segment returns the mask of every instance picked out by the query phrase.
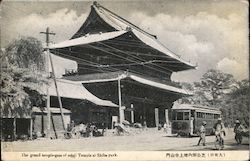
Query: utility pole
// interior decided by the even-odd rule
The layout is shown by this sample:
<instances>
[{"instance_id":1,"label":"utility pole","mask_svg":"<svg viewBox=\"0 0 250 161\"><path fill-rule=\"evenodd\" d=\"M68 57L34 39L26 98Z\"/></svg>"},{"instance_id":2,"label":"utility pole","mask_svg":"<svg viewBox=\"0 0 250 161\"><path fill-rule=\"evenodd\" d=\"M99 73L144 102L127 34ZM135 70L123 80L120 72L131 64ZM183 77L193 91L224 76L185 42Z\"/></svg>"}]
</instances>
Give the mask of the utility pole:
<instances>
[{"instance_id":1,"label":"utility pole","mask_svg":"<svg viewBox=\"0 0 250 161\"><path fill-rule=\"evenodd\" d=\"M60 108L61 117L62 121L62 125L65 132L66 129L64 120L64 116L62 107L62 103L61 98L59 94L57 83L55 75L55 72L52 58L51 53L49 51L49 43L50 43L49 39L49 35L55 35L55 33L49 31L49 27L47 27L46 30L46 32L40 32L41 34L45 34L46 36L46 40L47 48L46 50L49 57L49 58L51 65L52 73L52 77L54 81L56 91L57 95ZM49 103L49 105L48 108L50 105ZM49 126L50 128L50 125Z\"/></svg>"},{"instance_id":2,"label":"utility pole","mask_svg":"<svg viewBox=\"0 0 250 161\"><path fill-rule=\"evenodd\" d=\"M50 77L49 70L49 61L50 61L52 72L52 77L54 81L55 85L56 93L57 95L60 108L61 116L62 120L62 124L64 131L66 130L64 122L64 118L62 108L62 101L60 96L58 90L56 79L54 67L53 62L51 55L49 51L49 42L50 44L49 36L51 35L55 35L55 33L51 32L49 32L49 27L47 27L46 30L46 32L40 32L41 34L45 34L46 36L46 51L48 56L47 59L47 65L48 77ZM48 127L47 125L48 131L48 137L50 137L50 130L51 118L50 103L49 86L47 86L47 102L48 118ZM57 138L57 135L56 136Z\"/></svg>"},{"instance_id":3,"label":"utility pole","mask_svg":"<svg viewBox=\"0 0 250 161\"><path fill-rule=\"evenodd\" d=\"M48 79L50 78L49 65L50 58L49 57L49 45L50 41L49 36L51 35L55 35L55 33L49 32L49 27L47 27L45 32L40 32L40 34L45 34L46 36L46 55L47 53L45 60L47 61L45 61L46 63L46 67ZM47 93L46 105L47 111L47 136L49 139L51 135L50 132L51 118L50 103L50 98L49 89L49 85L47 85L46 93Z\"/></svg>"}]
</instances>

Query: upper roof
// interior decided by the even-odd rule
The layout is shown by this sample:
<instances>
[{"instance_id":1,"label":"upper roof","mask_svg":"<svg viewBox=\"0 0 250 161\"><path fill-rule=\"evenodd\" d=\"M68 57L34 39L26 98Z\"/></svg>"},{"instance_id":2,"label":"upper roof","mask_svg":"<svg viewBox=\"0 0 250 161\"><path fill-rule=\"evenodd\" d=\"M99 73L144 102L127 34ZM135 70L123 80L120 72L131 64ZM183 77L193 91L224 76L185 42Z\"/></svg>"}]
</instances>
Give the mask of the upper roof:
<instances>
[{"instance_id":1,"label":"upper roof","mask_svg":"<svg viewBox=\"0 0 250 161\"><path fill-rule=\"evenodd\" d=\"M131 34L135 37L142 43L146 46L157 51L160 54L176 61L184 67L180 68L174 68L174 70L178 71L190 69L194 69L196 66L184 60L171 51L161 43L157 40L156 36L153 35L141 29L130 22L119 16L111 11L100 5L95 2L91 7L91 11L88 17L78 31L73 35L71 39L57 44L51 45L51 49L63 48L77 46L85 45L96 42L103 42L120 37L127 34L127 33Z\"/></svg>"}]
</instances>

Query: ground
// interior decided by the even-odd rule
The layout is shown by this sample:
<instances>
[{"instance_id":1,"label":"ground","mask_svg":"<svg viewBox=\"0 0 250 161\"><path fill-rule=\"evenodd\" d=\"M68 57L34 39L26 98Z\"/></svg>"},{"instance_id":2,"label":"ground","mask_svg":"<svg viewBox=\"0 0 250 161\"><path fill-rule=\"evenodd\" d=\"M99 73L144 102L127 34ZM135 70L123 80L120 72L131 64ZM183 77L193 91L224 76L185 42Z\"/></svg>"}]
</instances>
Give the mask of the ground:
<instances>
[{"instance_id":1,"label":"ground","mask_svg":"<svg viewBox=\"0 0 250 161\"><path fill-rule=\"evenodd\" d=\"M138 134L125 136L110 136L89 138L71 139L55 139L51 140L47 139L38 139L30 141L1 142L2 151L56 151L114 151L118 150L125 151L145 151L143 150L152 151L160 151L183 150L214 150L214 144L215 136L207 136L207 146L196 146L199 139L198 137L185 138L183 137L168 137L163 131L159 131L156 129L148 129ZM231 129L227 131L227 135L225 139L225 150L249 150L249 138L243 138L243 145L237 145L234 139L234 134Z\"/></svg>"}]
</instances>

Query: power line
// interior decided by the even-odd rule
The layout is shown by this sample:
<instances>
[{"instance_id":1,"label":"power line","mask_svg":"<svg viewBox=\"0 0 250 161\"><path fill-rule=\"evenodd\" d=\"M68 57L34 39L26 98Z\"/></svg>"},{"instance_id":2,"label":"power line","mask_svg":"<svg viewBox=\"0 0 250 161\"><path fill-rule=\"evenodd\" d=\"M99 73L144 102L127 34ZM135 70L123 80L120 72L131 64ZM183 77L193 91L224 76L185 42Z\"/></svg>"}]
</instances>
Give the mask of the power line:
<instances>
[{"instance_id":1,"label":"power line","mask_svg":"<svg viewBox=\"0 0 250 161\"><path fill-rule=\"evenodd\" d=\"M96 42L98 43L108 47L116 50L130 56L135 58L141 61L145 61L145 60L135 56L132 56L125 52L116 48L105 44L100 42ZM170 74L165 72L165 71L153 68L154 67L146 66L147 67L159 72L169 75L172 75ZM160 67L160 66L153 64L151 65L154 65L160 68L173 72L172 70Z\"/></svg>"},{"instance_id":2,"label":"power line","mask_svg":"<svg viewBox=\"0 0 250 161\"><path fill-rule=\"evenodd\" d=\"M139 65L144 65L143 63L147 61L141 62L136 61L123 57L125 56L121 56L105 50L101 48L90 45L87 45L95 49L97 49L105 52L120 58L123 59L124 59L131 62L131 61ZM83 59L76 57L73 58L78 58L76 59L80 60L93 64L93 62L87 61ZM152 67L146 66L144 66L150 68L162 73L167 74L163 71L160 71ZM96 63L95 64L95 65L99 65L99 67L101 67L100 64ZM65 56L72 57L74 56L65 55ZM148 62L146 63L144 64L146 64L150 63ZM121 70L116 68L115 68L117 70ZM80 53L78 52L73 52L76 53ZM119 50L118 48L117 50ZM70 50L69 52L71 52ZM63 53L62 55L64 55ZM139 59L138 57L137 59ZM104 67L103 65L102 67ZM130 68L129 70L131 70Z\"/></svg>"},{"instance_id":3,"label":"power line","mask_svg":"<svg viewBox=\"0 0 250 161\"><path fill-rule=\"evenodd\" d=\"M56 52L56 54L61 55L65 57L68 57L72 59L78 59L77 63L78 61L78 64L90 66L98 68L100 67L100 64L94 62L88 61L84 59L79 58L74 56L64 54L60 52L55 50ZM107 71L111 69L106 69ZM82 61L84 62L81 62Z\"/></svg>"},{"instance_id":4,"label":"power line","mask_svg":"<svg viewBox=\"0 0 250 161\"><path fill-rule=\"evenodd\" d=\"M108 70L107 67L109 67L109 68L114 70L118 70L118 71L122 69L114 68L116 65L112 66L114 65L109 66L105 65L103 65L93 62L73 56L60 53L60 55L62 55L66 57L69 57L74 60L76 59L82 61L89 63L91 64L82 63L78 61L76 61L80 64L86 65L88 66L92 66L98 68L98 67L102 69L103 68L107 68L104 70ZM133 64L135 64L142 65L146 67L145 64L149 64L151 62L149 61L139 62L132 60L128 59L123 56L118 55L108 51L104 50L101 48L90 45L87 45L93 48L98 48L98 49L103 51L106 52L110 53L112 55L119 57L119 58L134 62ZM144 74L131 69L126 69L135 73L137 73L142 75L146 75ZM158 70L152 67L148 67L148 68L153 68L153 69L158 71ZM128 64L120 64L126 66L126 65L130 65ZM75 52L75 50L74 53L78 53L80 52ZM67 51L69 52L73 52L73 51ZM159 71L162 72L164 71ZM60 50L62 50L61 48ZM68 50L64 50L66 51ZM100 71L99 69L98 71Z\"/></svg>"},{"instance_id":5,"label":"power line","mask_svg":"<svg viewBox=\"0 0 250 161\"><path fill-rule=\"evenodd\" d=\"M122 70L114 67L110 67L112 68L110 69L105 68L104 70L107 70L105 71L104 71L101 69L103 69L103 66L100 66L100 64L96 63L95 64L99 64L98 65L93 65L93 68L94 67L100 67L96 69L88 68L87 68L80 66L77 68L81 68L88 69L94 71L101 71L102 70L102 73L103 72L109 71L110 72L118 71ZM60 55L64 56L65 57L69 56L70 57L74 59L75 58L77 58L79 61L77 61L79 65L80 64L88 66L92 66L91 64L85 63L85 62L81 62L81 61L85 61L87 60L76 57L64 54L58 51L57 50L57 54ZM146 75L140 72L130 69L128 69L128 71L132 71L133 73L142 75L146 76ZM88 62L93 64L94 62L88 61L87 62Z\"/></svg>"}]
</instances>

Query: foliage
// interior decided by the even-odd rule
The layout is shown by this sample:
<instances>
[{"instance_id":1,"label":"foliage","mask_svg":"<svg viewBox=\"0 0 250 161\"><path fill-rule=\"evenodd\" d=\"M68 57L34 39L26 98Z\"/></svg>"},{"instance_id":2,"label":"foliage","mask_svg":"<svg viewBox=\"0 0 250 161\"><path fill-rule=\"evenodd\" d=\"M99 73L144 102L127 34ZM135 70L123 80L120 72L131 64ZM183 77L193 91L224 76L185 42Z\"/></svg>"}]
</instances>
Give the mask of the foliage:
<instances>
[{"instance_id":1,"label":"foliage","mask_svg":"<svg viewBox=\"0 0 250 161\"><path fill-rule=\"evenodd\" d=\"M250 94L249 81L247 80L243 80L239 82L233 87L231 92L225 95L221 102L222 109L222 113L225 119L225 122L232 125L236 119L239 119L245 126L249 126L249 112L250 98Z\"/></svg>"},{"instance_id":2,"label":"foliage","mask_svg":"<svg viewBox=\"0 0 250 161\"><path fill-rule=\"evenodd\" d=\"M32 105L40 104L42 98L39 93L35 91L36 87L42 83L46 83L46 80L43 76L43 66L44 62L42 56L42 50L40 50L40 46L37 40L33 38L29 38L25 39L23 39L14 41L13 43L8 46L6 50L1 50L1 73L0 71L1 81L0 83L1 87L1 114L6 117L25 117L30 115ZM29 46L31 44L32 48Z\"/></svg>"},{"instance_id":3,"label":"foliage","mask_svg":"<svg viewBox=\"0 0 250 161\"><path fill-rule=\"evenodd\" d=\"M236 119L240 119L245 125L249 126L249 86L249 80L243 80L238 82L234 79L232 75L221 72L217 70L208 70L202 77L201 82L195 82L191 84L189 83L181 83L183 88L193 92L194 94L190 97L183 98L178 102L183 103L198 104L212 107L216 107L220 109L222 113L225 123L232 125Z\"/></svg>"},{"instance_id":4,"label":"foliage","mask_svg":"<svg viewBox=\"0 0 250 161\"><path fill-rule=\"evenodd\" d=\"M9 63L20 68L29 68L42 71L43 69L44 71L44 64L43 51L42 44L36 39L32 37L28 37L26 38L22 38L18 40L13 41L6 49L7 56L8 60Z\"/></svg>"}]
</instances>

